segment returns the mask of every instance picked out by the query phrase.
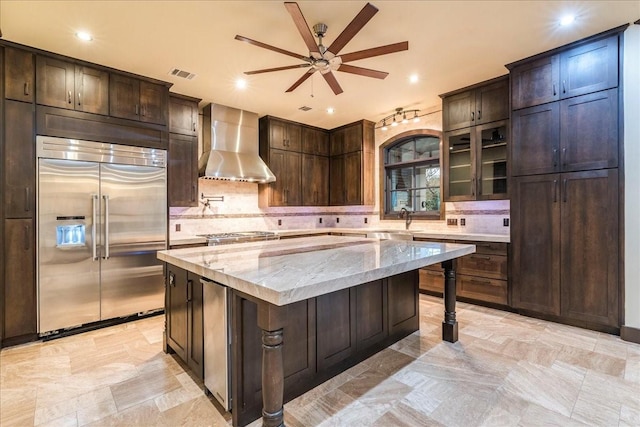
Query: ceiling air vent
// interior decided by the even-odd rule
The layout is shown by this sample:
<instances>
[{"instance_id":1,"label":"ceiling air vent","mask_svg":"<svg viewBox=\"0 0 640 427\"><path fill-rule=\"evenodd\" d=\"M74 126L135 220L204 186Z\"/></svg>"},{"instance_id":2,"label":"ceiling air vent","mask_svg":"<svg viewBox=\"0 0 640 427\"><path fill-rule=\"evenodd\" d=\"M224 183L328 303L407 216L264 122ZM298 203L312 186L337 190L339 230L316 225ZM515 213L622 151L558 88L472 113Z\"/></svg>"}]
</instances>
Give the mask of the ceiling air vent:
<instances>
[{"instance_id":1,"label":"ceiling air vent","mask_svg":"<svg viewBox=\"0 0 640 427\"><path fill-rule=\"evenodd\" d=\"M196 77L196 74L188 72L188 71L181 70L177 68L173 68L169 73L171 75L189 80L191 80Z\"/></svg>"},{"instance_id":2,"label":"ceiling air vent","mask_svg":"<svg viewBox=\"0 0 640 427\"><path fill-rule=\"evenodd\" d=\"M305 112L311 110L312 108L307 106L303 106L298 108L300 109L298 110L305 111Z\"/></svg>"}]
</instances>

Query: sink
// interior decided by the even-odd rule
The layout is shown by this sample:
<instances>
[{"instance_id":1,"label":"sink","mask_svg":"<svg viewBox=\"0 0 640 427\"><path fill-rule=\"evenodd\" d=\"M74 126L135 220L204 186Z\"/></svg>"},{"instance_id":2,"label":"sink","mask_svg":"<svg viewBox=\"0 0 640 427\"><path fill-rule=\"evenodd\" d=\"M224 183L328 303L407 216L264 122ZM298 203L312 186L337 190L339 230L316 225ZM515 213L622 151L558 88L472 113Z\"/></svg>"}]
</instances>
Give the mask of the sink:
<instances>
[{"instance_id":1,"label":"sink","mask_svg":"<svg viewBox=\"0 0 640 427\"><path fill-rule=\"evenodd\" d=\"M375 238L383 240L413 240L413 234L407 231L393 230L374 230L376 231L371 231L367 233L367 238Z\"/></svg>"}]
</instances>

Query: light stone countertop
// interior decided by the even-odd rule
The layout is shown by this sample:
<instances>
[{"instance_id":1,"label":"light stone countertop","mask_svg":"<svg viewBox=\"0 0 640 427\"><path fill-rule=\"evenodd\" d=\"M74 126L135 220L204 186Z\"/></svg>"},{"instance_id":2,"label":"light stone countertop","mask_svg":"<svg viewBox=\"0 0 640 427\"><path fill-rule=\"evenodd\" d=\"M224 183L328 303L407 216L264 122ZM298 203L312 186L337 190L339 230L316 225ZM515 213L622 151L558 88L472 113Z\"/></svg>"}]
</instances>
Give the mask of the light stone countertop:
<instances>
[{"instance_id":1,"label":"light stone countertop","mask_svg":"<svg viewBox=\"0 0 640 427\"><path fill-rule=\"evenodd\" d=\"M510 235L471 233L461 233L451 232L445 233L438 231L425 231L417 230L408 230L409 233L413 234L414 238L470 241L493 242L510 243ZM322 235L332 233L359 234L364 234L381 230L405 232L405 230L380 227L373 227L371 228L328 228L304 229L270 230L282 237ZM205 244L206 240L201 237L187 235L184 237L171 239L170 246L175 246L195 244Z\"/></svg>"},{"instance_id":2,"label":"light stone countertop","mask_svg":"<svg viewBox=\"0 0 640 427\"><path fill-rule=\"evenodd\" d=\"M284 305L431 265L475 252L475 246L464 244L369 239L343 236L313 236L299 238L169 250L157 252L159 259L265 301L278 305Z\"/></svg>"}]
</instances>

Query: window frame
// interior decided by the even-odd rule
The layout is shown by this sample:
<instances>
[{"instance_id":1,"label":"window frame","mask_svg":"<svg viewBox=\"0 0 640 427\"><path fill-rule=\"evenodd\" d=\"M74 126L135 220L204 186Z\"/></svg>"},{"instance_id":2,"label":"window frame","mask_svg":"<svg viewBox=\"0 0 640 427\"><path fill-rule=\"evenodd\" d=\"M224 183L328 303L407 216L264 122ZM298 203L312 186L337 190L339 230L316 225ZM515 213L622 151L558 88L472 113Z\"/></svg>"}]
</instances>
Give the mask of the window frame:
<instances>
[{"instance_id":1,"label":"window frame","mask_svg":"<svg viewBox=\"0 0 640 427\"><path fill-rule=\"evenodd\" d=\"M439 190L440 204L440 208L437 214L417 211L412 213L412 217L417 220L440 220L444 218L443 179L443 140L441 131L430 129L415 129L398 134L391 137L379 146L379 183L380 219L385 220L391 220L404 221L396 212L387 212L388 198L392 192L386 190L386 182L388 169L406 168L435 163L435 162L427 160L411 160L397 163L387 164L388 152L393 147L402 143L409 139L414 139L420 137L437 137L439 140L439 148L440 152L438 163L440 170L440 185Z\"/></svg>"}]
</instances>

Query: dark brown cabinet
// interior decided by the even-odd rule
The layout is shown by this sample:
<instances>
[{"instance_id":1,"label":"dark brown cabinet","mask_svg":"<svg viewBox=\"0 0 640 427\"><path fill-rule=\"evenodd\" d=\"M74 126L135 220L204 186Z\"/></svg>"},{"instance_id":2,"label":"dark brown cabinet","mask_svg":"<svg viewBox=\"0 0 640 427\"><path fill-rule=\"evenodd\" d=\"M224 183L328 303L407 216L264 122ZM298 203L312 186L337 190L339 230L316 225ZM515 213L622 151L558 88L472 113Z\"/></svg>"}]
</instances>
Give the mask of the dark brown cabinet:
<instances>
[{"instance_id":1,"label":"dark brown cabinet","mask_svg":"<svg viewBox=\"0 0 640 427\"><path fill-rule=\"evenodd\" d=\"M301 184L302 206L324 206L328 205L329 199L329 183L328 179L329 169L329 157L323 156L308 154L302 154L302 177Z\"/></svg>"},{"instance_id":2,"label":"dark brown cabinet","mask_svg":"<svg viewBox=\"0 0 640 427\"><path fill-rule=\"evenodd\" d=\"M568 319L615 327L619 325L618 306L618 174L616 169L522 177L516 179L516 196L512 202L513 236L513 307L547 314L558 315Z\"/></svg>"},{"instance_id":3,"label":"dark brown cabinet","mask_svg":"<svg viewBox=\"0 0 640 427\"><path fill-rule=\"evenodd\" d=\"M35 90L35 76L34 55L30 52L25 51L10 47L4 47L4 98L27 102L33 102Z\"/></svg>"},{"instance_id":4,"label":"dark brown cabinet","mask_svg":"<svg viewBox=\"0 0 640 427\"><path fill-rule=\"evenodd\" d=\"M167 175L168 185L168 204L172 207L179 207L198 206L198 201L197 189L198 179L197 156L197 139L190 136L170 133L169 138L169 142Z\"/></svg>"},{"instance_id":5,"label":"dark brown cabinet","mask_svg":"<svg viewBox=\"0 0 640 427\"><path fill-rule=\"evenodd\" d=\"M443 99L443 130L450 131L509 118L509 89L508 78L504 76L463 90L441 95Z\"/></svg>"},{"instance_id":6,"label":"dark brown cabinet","mask_svg":"<svg viewBox=\"0 0 640 427\"><path fill-rule=\"evenodd\" d=\"M7 100L4 105L5 123L10 123L10 126L4 126L4 155L3 164L4 186L4 214L6 218L33 218L35 214L35 169L34 108L33 104Z\"/></svg>"},{"instance_id":7,"label":"dark brown cabinet","mask_svg":"<svg viewBox=\"0 0 640 427\"><path fill-rule=\"evenodd\" d=\"M300 152L302 148L302 141L301 137L302 133L301 125L295 123L268 117L269 137L269 144L271 148Z\"/></svg>"},{"instance_id":8,"label":"dark brown cabinet","mask_svg":"<svg viewBox=\"0 0 640 427\"><path fill-rule=\"evenodd\" d=\"M171 94L169 105L169 130L168 169L168 205L175 207L192 207L198 205L198 143L197 139L198 99L175 94Z\"/></svg>"},{"instance_id":9,"label":"dark brown cabinet","mask_svg":"<svg viewBox=\"0 0 640 427\"><path fill-rule=\"evenodd\" d=\"M108 115L109 76L108 72L44 56L36 56L36 71L37 85L36 100L37 104L104 115Z\"/></svg>"},{"instance_id":10,"label":"dark brown cabinet","mask_svg":"<svg viewBox=\"0 0 640 427\"><path fill-rule=\"evenodd\" d=\"M4 297L2 301L4 317L3 321L4 327L2 335L3 341L26 341L34 339L37 331L36 296L35 269L35 242L34 219L5 219L4 224L4 239L3 243L4 263Z\"/></svg>"},{"instance_id":11,"label":"dark brown cabinet","mask_svg":"<svg viewBox=\"0 0 640 427\"><path fill-rule=\"evenodd\" d=\"M585 170L618 167L618 95L617 88L566 99L561 101L513 111L513 123L512 174L517 176L535 174Z\"/></svg>"},{"instance_id":12,"label":"dark brown cabinet","mask_svg":"<svg viewBox=\"0 0 640 427\"><path fill-rule=\"evenodd\" d=\"M507 198L507 166L509 131L509 124L508 119L453 131L445 133L443 146L444 188L443 194L446 201L501 199Z\"/></svg>"},{"instance_id":13,"label":"dark brown cabinet","mask_svg":"<svg viewBox=\"0 0 640 427\"><path fill-rule=\"evenodd\" d=\"M167 264L166 293L166 301L165 308L167 344L189 367L201 380L204 375L204 345L203 322L203 286L200 280L200 276L169 264Z\"/></svg>"},{"instance_id":14,"label":"dark brown cabinet","mask_svg":"<svg viewBox=\"0 0 640 427\"><path fill-rule=\"evenodd\" d=\"M327 131L319 129L303 126L302 129L302 152L304 153L323 156L329 156L329 135Z\"/></svg>"},{"instance_id":15,"label":"dark brown cabinet","mask_svg":"<svg viewBox=\"0 0 640 427\"><path fill-rule=\"evenodd\" d=\"M198 127L198 104L201 99L191 98L171 93L169 99L169 131L172 133L193 136L197 137Z\"/></svg>"},{"instance_id":16,"label":"dark brown cabinet","mask_svg":"<svg viewBox=\"0 0 640 427\"><path fill-rule=\"evenodd\" d=\"M329 171L329 205L369 205L374 203L373 174L374 154L373 150L374 140L374 124L367 121L359 121L331 131L331 153Z\"/></svg>"},{"instance_id":17,"label":"dark brown cabinet","mask_svg":"<svg viewBox=\"0 0 640 427\"><path fill-rule=\"evenodd\" d=\"M162 125L167 125L169 91L167 86L160 84L112 73L110 77L109 88L109 113L111 116Z\"/></svg>"},{"instance_id":18,"label":"dark brown cabinet","mask_svg":"<svg viewBox=\"0 0 640 427\"><path fill-rule=\"evenodd\" d=\"M269 195L268 206L299 206L301 203L301 153L276 149L270 149L268 155L268 165L277 178L276 182L261 186L263 191L268 190Z\"/></svg>"},{"instance_id":19,"label":"dark brown cabinet","mask_svg":"<svg viewBox=\"0 0 640 427\"><path fill-rule=\"evenodd\" d=\"M547 56L534 60L510 65L512 86L512 108L515 110L616 87L618 83L618 34L586 43L580 43L575 47L556 54Z\"/></svg>"}]
</instances>

